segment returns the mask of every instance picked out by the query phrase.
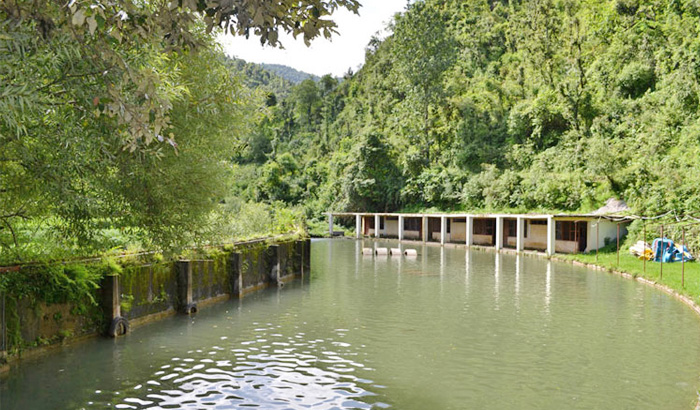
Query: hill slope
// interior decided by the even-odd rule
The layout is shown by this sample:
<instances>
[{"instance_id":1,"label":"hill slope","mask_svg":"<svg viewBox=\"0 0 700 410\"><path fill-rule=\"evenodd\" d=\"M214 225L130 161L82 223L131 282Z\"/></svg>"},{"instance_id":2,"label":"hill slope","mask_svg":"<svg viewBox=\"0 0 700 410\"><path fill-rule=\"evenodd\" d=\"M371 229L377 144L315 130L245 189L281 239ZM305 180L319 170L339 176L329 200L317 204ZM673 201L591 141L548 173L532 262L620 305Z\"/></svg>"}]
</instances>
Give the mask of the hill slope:
<instances>
[{"instance_id":1,"label":"hill slope","mask_svg":"<svg viewBox=\"0 0 700 410\"><path fill-rule=\"evenodd\" d=\"M285 65L276 64L272 64L262 63L261 66L265 69L295 84L299 84L306 79L311 79L314 81L318 81L319 77L312 74L306 73Z\"/></svg>"},{"instance_id":2,"label":"hill slope","mask_svg":"<svg viewBox=\"0 0 700 410\"><path fill-rule=\"evenodd\" d=\"M427 0L414 2L393 22L393 35L368 45L367 60L361 70L342 83L331 81L297 86L269 120L277 143L268 153L260 179L253 182L256 199L304 204L314 216L327 209L376 211L420 208L550 210L585 211L597 208L610 196L625 199L636 212L660 213L669 210L700 213L700 190L696 189L700 166L696 159L700 151L700 9L689 2L660 3L651 1L575 2L556 0L521 3Z\"/></svg>"}]
</instances>

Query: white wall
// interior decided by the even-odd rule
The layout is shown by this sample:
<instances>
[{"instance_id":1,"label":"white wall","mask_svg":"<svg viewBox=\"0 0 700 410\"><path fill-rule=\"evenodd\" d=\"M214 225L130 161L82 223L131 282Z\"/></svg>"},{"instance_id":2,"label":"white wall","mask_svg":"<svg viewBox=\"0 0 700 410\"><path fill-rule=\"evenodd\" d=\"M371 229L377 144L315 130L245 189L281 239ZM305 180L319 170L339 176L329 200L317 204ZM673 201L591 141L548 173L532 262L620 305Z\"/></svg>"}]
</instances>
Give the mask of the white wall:
<instances>
[{"instance_id":1,"label":"white wall","mask_svg":"<svg viewBox=\"0 0 700 410\"><path fill-rule=\"evenodd\" d=\"M466 241L466 222L456 222L452 221L450 225L450 234L448 234L448 240L452 242L462 242L462 243Z\"/></svg>"},{"instance_id":2,"label":"white wall","mask_svg":"<svg viewBox=\"0 0 700 410\"><path fill-rule=\"evenodd\" d=\"M473 237L473 244L478 245L482 245L493 246L494 244L492 240L492 235L482 235L474 234Z\"/></svg>"},{"instance_id":3,"label":"white wall","mask_svg":"<svg viewBox=\"0 0 700 410\"><path fill-rule=\"evenodd\" d=\"M417 239L423 239L421 238L420 237L420 231L404 230L404 238Z\"/></svg>"},{"instance_id":4,"label":"white wall","mask_svg":"<svg viewBox=\"0 0 700 410\"><path fill-rule=\"evenodd\" d=\"M557 240L555 242L555 252L562 253L573 253L576 251L577 247L577 242L573 241L569 241Z\"/></svg>"},{"instance_id":5,"label":"white wall","mask_svg":"<svg viewBox=\"0 0 700 410\"><path fill-rule=\"evenodd\" d=\"M615 243L617 236L617 224L618 223L606 220L600 220L599 233L599 239L596 247L596 226L597 220L593 220L588 223L588 231L587 246L586 251L590 252L605 246L605 238L608 238L610 243ZM627 224L620 223L620 238L623 238L627 233Z\"/></svg>"},{"instance_id":6,"label":"white wall","mask_svg":"<svg viewBox=\"0 0 700 410\"><path fill-rule=\"evenodd\" d=\"M398 237L398 220L389 220L385 219L384 222L384 231L382 232L384 236L393 237Z\"/></svg>"},{"instance_id":7,"label":"white wall","mask_svg":"<svg viewBox=\"0 0 700 410\"><path fill-rule=\"evenodd\" d=\"M523 245L525 248L529 248L542 250L546 250L547 246L547 225L533 225L528 220L527 225L527 230L528 228L527 236L524 240Z\"/></svg>"}]
</instances>

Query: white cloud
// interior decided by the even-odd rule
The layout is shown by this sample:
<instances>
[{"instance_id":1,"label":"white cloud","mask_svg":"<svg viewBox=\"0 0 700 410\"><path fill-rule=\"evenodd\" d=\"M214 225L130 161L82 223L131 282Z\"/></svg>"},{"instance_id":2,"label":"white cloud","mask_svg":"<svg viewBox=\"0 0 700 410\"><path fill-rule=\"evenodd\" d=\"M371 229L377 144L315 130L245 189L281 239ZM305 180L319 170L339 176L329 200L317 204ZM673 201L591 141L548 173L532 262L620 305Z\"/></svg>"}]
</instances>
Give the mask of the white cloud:
<instances>
[{"instance_id":1,"label":"white cloud","mask_svg":"<svg viewBox=\"0 0 700 410\"><path fill-rule=\"evenodd\" d=\"M267 46L261 46L259 38L252 36L247 41L244 37L220 36L219 40L227 54L238 57L250 62L282 64L310 73L321 76L329 73L339 77L350 69L355 71L363 64L365 48L372 36L385 28L395 13L402 11L406 5L406 0L366 0L359 11L359 16L345 10L339 10L331 16L338 26L338 33L330 41L322 38L314 40L308 48L300 37L296 40L287 35L281 35L280 39L284 46L284 50Z\"/></svg>"}]
</instances>

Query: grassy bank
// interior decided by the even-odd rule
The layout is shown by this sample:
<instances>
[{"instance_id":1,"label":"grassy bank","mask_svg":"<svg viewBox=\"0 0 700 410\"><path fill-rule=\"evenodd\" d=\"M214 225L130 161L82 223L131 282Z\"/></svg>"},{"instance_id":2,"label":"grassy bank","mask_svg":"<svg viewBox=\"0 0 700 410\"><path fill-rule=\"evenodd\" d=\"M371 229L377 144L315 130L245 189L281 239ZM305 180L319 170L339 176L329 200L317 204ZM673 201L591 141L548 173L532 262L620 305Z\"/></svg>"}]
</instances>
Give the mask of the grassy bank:
<instances>
[{"instance_id":1,"label":"grassy bank","mask_svg":"<svg viewBox=\"0 0 700 410\"><path fill-rule=\"evenodd\" d=\"M661 263L650 261L645 262L630 254L626 249L620 249L619 262L615 249L610 247L599 250L597 258L595 252L586 254L557 255L558 259L573 260L589 264L593 264L611 270L628 273L636 277L641 277L666 286L683 295L690 297L696 304L700 305L700 262L686 262L684 267L680 262L670 263Z\"/></svg>"}]
</instances>

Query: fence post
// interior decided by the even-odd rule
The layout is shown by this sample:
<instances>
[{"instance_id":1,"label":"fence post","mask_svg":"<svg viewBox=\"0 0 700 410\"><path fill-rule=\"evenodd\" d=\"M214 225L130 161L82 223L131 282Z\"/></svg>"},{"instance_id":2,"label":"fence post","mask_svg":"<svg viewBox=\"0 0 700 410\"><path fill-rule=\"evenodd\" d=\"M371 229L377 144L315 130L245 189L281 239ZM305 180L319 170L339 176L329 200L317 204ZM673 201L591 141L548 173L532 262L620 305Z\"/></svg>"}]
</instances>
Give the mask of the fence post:
<instances>
[{"instance_id":1,"label":"fence post","mask_svg":"<svg viewBox=\"0 0 700 410\"><path fill-rule=\"evenodd\" d=\"M598 263L598 256L600 244L599 241L599 230L600 218L599 218L596 224L596 263Z\"/></svg>"},{"instance_id":2,"label":"fence post","mask_svg":"<svg viewBox=\"0 0 700 410\"><path fill-rule=\"evenodd\" d=\"M660 280L662 280L663 276L663 252L665 244L664 237L663 229L663 225L662 223L660 227L661 239L661 243L662 251L660 257Z\"/></svg>"},{"instance_id":3,"label":"fence post","mask_svg":"<svg viewBox=\"0 0 700 410\"><path fill-rule=\"evenodd\" d=\"M619 268L620 258L620 251L619 253L620 245L620 223L617 223L617 265Z\"/></svg>"},{"instance_id":4,"label":"fence post","mask_svg":"<svg viewBox=\"0 0 700 410\"><path fill-rule=\"evenodd\" d=\"M643 262L643 271L646 276L646 253L645 255L646 248L646 223L643 219L643 241L644 245Z\"/></svg>"},{"instance_id":5,"label":"fence post","mask_svg":"<svg viewBox=\"0 0 700 410\"><path fill-rule=\"evenodd\" d=\"M682 286L684 289L684 270L685 256L684 252L685 246L685 227L682 227L682 243L683 249L681 253L682 267Z\"/></svg>"}]
</instances>

